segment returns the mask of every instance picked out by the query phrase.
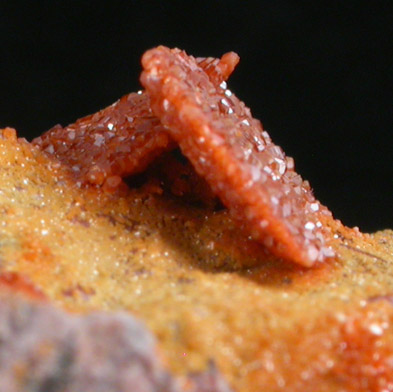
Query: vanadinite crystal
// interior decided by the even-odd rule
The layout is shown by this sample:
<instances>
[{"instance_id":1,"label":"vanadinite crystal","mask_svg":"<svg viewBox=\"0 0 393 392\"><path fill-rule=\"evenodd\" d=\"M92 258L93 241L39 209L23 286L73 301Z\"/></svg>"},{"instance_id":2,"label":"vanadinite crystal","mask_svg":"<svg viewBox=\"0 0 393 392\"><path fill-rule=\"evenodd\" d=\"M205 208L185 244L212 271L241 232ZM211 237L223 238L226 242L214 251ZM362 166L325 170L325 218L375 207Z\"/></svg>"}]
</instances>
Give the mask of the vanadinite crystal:
<instances>
[{"instance_id":1,"label":"vanadinite crystal","mask_svg":"<svg viewBox=\"0 0 393 392\"><path fill-rule=\"evenodd\" d=\"M83 181L99 185L105 184L107 189L116 188L123 177L143 171L150 162L164 151L172 147L168 132L151 112L148 96L142 92L128 94L112 105L92 115L87 116L64 128L58 125L32 142L38 145L46 152L53 155L63 163L71 168L75 175Z\"/></svg>"},{"instance_id":2,"label":"vanadinite crystal","mask_svg":"<svg viewBox=\"0 0 393 392\"><path fill-rule=\"evenodd\" d=\"M196 59L177 49L159 47L147 52L143 57L144 70L141 79L146 91L127 95L112 105L95 114L85 117L66 127L56 126L32 142L68 167L80 184L88 183L103 187L106 191L116 190L122 182L122 178L141 172L163 152L173 149L178 144L199 175L204 178L216 194L250 235L277 256L309 266L334 254L325 241L326 231L321 222L327 217L331 219L331 213L315 199L309 185L294 170L293 159L286 156L280 147L274 145L259 121L252 118L250 111L227 87L226 81L238 63L239 57L233 52L226 53L219 59L210 57Z\"/></svg>"},{"instance_id":3,"label":"vanadinite crystal","mask_svg":"<svg viewBox=\"0 0 393 392\"><path fill-rule=\"evenodd\" d=\"M295 172L292 158L286 157L281 148L273 144L267 132L263 130L260 122L252 118L250 111L227 87L225 81L218 86L213 84L206 73L198 65L196 59L177 49L171 49L161 46L145 53L142 59L144 70L141 77L141 81L151 98L151 105L153 112L168 129L171 135L179 144L182 151L189 159L199 174L205 178L215 192L238 220L246 227L253 237L261 242L274 254L306 266L322 260L333 253L325 243L320 214L331 215L314 197L308 183Z\"/></svg>"},{"instance_id":4,"label":"vanadinite crystal","mask_svg":"<svg viewBox=\"0 0 393 392\"><path fill-rule=\"evenodd\" d=\"M80 119L64 128L58 124L32 142L49 154L54 156L73 171L74 175L82 182L86 182L97 185L103 185L107 191L116 189L123 178L143 171L154 159L165 151L173 148L174 144L169 137L168 131L151 112L149 96L143 91L125 96L110 106L96 113ZM237 54L230 52L223 55L221 59L211 58L198 58L197 63L206 71L212 83L218 86L230 76L239 61Z\"/></svg>"}]
</instances>

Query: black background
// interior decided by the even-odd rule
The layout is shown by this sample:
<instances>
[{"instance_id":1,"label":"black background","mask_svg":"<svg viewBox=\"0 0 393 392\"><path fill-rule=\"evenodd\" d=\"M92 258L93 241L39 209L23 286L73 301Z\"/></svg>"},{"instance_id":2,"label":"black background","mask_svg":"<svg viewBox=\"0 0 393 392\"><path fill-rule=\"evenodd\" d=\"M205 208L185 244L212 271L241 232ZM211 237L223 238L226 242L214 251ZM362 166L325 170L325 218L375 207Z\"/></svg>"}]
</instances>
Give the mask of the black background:
<instances>
[{"instance_id":1,"label":"black background","mask_svg":"<svg viewBox=\"0 0 393 392\"><path fill-rule=\"evenodd\" d=\"M0 127L13 126L29 140L57 123L65 125L110 104L126 93L139 90L140 56L145 50L159 44L181 48L196 56L221 56L225 51L235 50L241 57L241 61L228 86L252 109L254 116L260 119L276 143L295 159L298 172L311 182L317 197L349 226L358 225L364 232L393 226L393 153L392 73L393 67L392 38L393 17L391 1L381 2L343 1L339 2L303 1L149 1L113 1L108 2L58 1L3 1L0 5Z\"/></svg>"}]
</instances>

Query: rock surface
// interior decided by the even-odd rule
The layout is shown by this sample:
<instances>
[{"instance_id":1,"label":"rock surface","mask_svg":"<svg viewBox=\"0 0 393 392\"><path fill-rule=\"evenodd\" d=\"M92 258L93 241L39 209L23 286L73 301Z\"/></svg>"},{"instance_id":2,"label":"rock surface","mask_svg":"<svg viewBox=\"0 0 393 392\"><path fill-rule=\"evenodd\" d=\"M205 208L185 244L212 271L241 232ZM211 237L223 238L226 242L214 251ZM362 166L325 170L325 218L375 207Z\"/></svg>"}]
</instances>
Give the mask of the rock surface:
<instances>
[{"instance_id":1,"label":"rock surface","mask_svg":"<svg viewBox=\"0 0 393 392\"><path fill-rule=\"evenodd\" d=\"M164 369L156 348L156 342L152 335L142 323L129 314L94 312L84 316L70 315L44 302L29 301L9 292L0 294L0 391L5 392L105 392L179 392L184 391L179 382ZM187 392L231 392L214 366L208 372L191 375Z\"/></svg>"},{"instance_id":2,"label":"rock surface","mask_svg":"<svg viewBox=\"0 0 393 392\"><path fill-rule=\"evenodd\" d=\"M127 392L131 391L150 392L157 392L161 391L176 392L180 391L171 377L163 368L158 359L154 339L143 324L129 314L121 313L110 315L98 312L83 316L71 316L46 303L30 302L8 296L2 296L0 306L0 391L5 392L53 392L57 391L112 392Z\"/></svg>"},{"instance_id":3,"label":"rock surface","mask_svg":"<svg viewBox=\"0 0 393 392\"><path fill-rule=\"evenodd\" d=\"M95 311L126 312L142 320L155 337L162 362L173 377L165 381L164 368L150 359L135 367L149 376L158 375L156 382L166 382L172 389L172 378L179 381L179 387L187 391L209 384L225 391L209 366L212 360L233 389L239 392L269 391L318 392L376 392L389 391L393 382L393 232L389 230L367 235L339 226L332 228L336 258L315 268L307 269L267 255L261 246L243 234L225 210L216 210L190 204L165 192L157 182L149 182L110 194L95 188L81 188L59 162L50 159L26 141L17 139L14 131L6 128L0 136L0 246L1 267L0 286L51 303L70 312L88 314ZM29 361L33 371L23 373L30 340L25 339L25 347L9 338L23 329L1 330L9 337L1 342L12 351L20 352L23 366L10 369L7 364L3 374L17 374L16 380L26 380L26 374L37 375L41 391L52 392L45 375L55 372L69 374L68 353L81 348L80 359L87 358L107 333L109 343L118 334L123 345L125 333L119 323L114 336L114 323L98 318L97 331L79 316L85 341L75 332L76 345L69 347L65 334L70 333L72 321L56 329L52 315L45 322L53 328L46 331L45 323L34 321L36 311L28 310L29 327L35 325L67 350L61 356L43 344L30 358L51 358L48 362ZM87 374L100 375L102 371L115 372L108 377L126 376L121 367L89 362ZM11 320L19 320L20 312L15 304ZM24 384L26 392L40 391L37 387ZM124 351L110 354L114 364ZM146 337L147 348L157 356ZM3 376L0 382L13 382Z\"/></svg>"}]
</instances>

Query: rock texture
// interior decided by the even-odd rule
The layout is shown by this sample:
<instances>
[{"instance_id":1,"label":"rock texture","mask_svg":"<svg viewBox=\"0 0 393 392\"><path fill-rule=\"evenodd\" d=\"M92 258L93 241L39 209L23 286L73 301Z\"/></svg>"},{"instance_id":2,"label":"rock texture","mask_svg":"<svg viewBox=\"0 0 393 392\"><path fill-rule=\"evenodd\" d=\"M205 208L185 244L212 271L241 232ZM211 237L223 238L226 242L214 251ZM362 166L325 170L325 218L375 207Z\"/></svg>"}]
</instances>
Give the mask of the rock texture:
<instances>
[{"instance_id":1,"label":"rock texture","mask_svg":"<svg viewBox=\"0 0 393 392\"><path fill-rule=\"evenodd\" d=\"M47 303L27 300L12 292L1 292L0 297L0 391L5 392L170 392L232 392L213 365L206 373L193 374L186 382L188 386L183 389L178 381L165 370L156 349L156 342L152 335L142 323L129 314L94 312L84 316L69 315Z\"/></svg>"},{"instance_id":2,"label":"rock texture","mask_svg":"<svg viewBox=\"0 0 393 392\"><path fill-rule=\"evenodd\" d=\"M88 392L127 392L131 391L150 392L180 392L172 377L163 368L157 356L154 339L143 324L129 314L119 313L110 315L98 312L83 316L71 316L46 303L30 302L15 297L2 295L0 306L0 391L5 392L67 392L83 391Z\"/></svg>"},{"instance_id":3,"label":"rock texture","mask_svg":"<svg viewBox=\"0 0 393 392\"><path fill-rule=\"evenodd\" d=\"M17 139L15 131L8 128L0 131L0 289L8 294L0 302L0 392L61 392L74 390L97 391L122 391L132 385L136 388L162 388L166 391L227 392L229 386L237 392L267 391L272 392L385 392L393 389L393 231L387 230L372 234L363 234L332 221L326 222L331 232L335 257L308 269L265 253L265 248L240 230L226 209L197 204L168 192L160 181L148 176L141 182L118 188L109 194L96 186L82 188L67 166L22 139ZM14 297L18 293L40 302L19 302ZM150 332L146 332L130 315L143 321ZM50 302L60 310L51 309Z\"/></svg>"}]
</instances>

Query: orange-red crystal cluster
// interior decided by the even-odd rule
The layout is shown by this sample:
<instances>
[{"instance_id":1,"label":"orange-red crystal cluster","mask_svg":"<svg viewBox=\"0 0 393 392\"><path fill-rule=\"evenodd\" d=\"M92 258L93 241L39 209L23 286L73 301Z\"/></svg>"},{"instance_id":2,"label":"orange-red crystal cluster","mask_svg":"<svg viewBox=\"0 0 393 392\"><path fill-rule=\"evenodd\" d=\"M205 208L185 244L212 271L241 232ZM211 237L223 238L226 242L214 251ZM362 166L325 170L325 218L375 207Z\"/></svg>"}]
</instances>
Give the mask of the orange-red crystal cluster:
<instances>
[{"instance_id":1,"label":"orange-red crystal cluster","mask_svg":"<svg viewBox=\"0 0 393 392\"><path fill-rule=\"evenodd\" d=\"M77 178L92 184L102 185L108 190L116 188L121 182L122 178L142 171L160 154L171 147L171 142L168 132L161 124L158 118L153 115L150 108L149 96L142 92L128 94L112 105L92 115L87 116L64 128L62 128L59 124L32 142L38 145L47 153L55 155L57 159L71 168Z\"/></svg>"},{"instance_id":2,"label":"orange-red crystal cluster","mask_svg":"<svg viewBox=\"0 0 393 392\"><path fill-rule=\"evenodd\" d=\"M153 115L150 106L150 97L143 91L126 95L110 106L96 113L80 119L64 128L59 124L32 141L44 151L54 156L64 164L71 168L76 178L83 182L102 186L108 191L114 190L120 185L122 178L142 172L156 157L175 146L171 139L167 129L163 127L159 119ZM197 58L197 64L203 68L213 83L218 85L226 80L233 71L239 60L238 54L230 52L223 55L221 59L211 58Z\"/></svg>"},{"instance_id":3,"label":"orange-red crystal cluster","mask_svg":"<svg viewBox=\"0 0 393 392\"><path fill-rule=\"evenodd\" d=\"M308 183L295 172L293 159L285 156L281 148L274 144L258 120L252 118L250 110L227 87L226 81L239 61L239 57L233 52L225 54L221 59L209 58L195 58L178 49L170 49L160 46L145 53L142 59L143 70L141 80L146 91L125 96L113 105L93 115L88 116L65 128L57 126L33 142L69 166L82 180L111 189L116 188L124 177L144 170L158 155L178 144L182 152L190 161L199 175L205 179L224 204L250 235L277 256L308 266L333 255L325 240L326 233L321 222L321 215L330 216L330 212L315 199Z\"/></svg>"}]
</instances>

